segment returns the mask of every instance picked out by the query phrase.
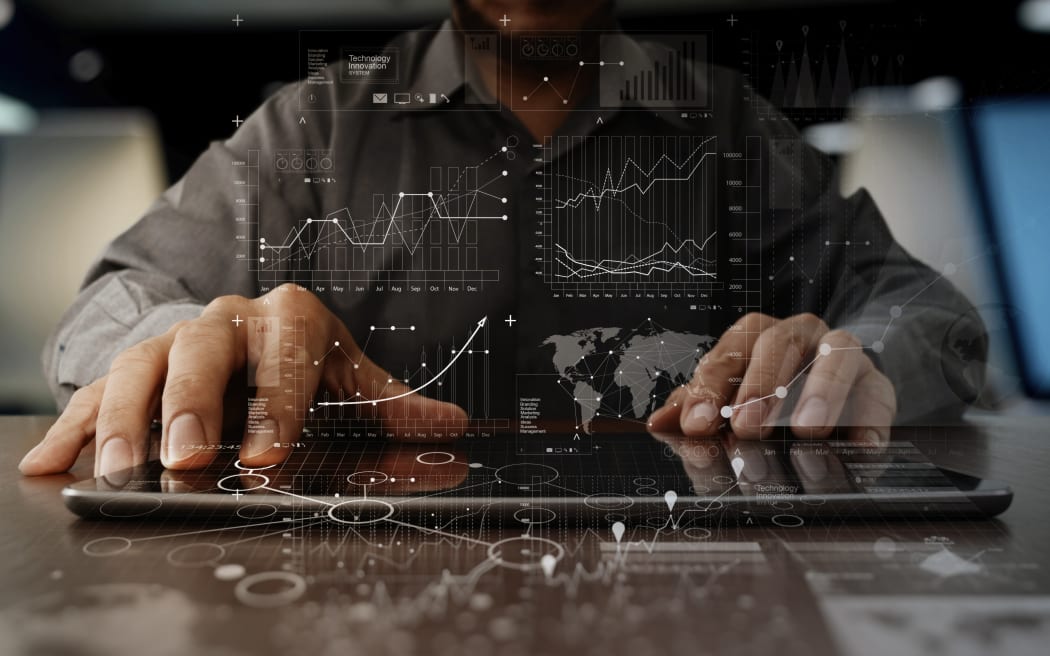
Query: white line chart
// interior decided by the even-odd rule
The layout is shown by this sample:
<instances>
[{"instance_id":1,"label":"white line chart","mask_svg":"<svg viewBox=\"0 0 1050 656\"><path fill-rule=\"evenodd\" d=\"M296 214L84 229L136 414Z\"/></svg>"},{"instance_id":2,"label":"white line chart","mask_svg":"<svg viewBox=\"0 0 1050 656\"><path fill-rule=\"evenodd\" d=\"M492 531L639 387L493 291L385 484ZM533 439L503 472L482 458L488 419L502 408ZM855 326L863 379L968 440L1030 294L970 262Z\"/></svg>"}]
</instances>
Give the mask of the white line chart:
<instances>
[{"instance_id":1,"label":"white line chart","mask_svg":"<svg viewBox=\"0 0 1050 656\"><path fill-rule=\"evenodd\" d=\"M485 259L485 244L497 234L494 230L509 223L507 192L499 190L509 173L503 166L516 156L514 140L476 164L465 166L430 166L423 169L420 187L385 193L372 193L370 198L357 197L343 208L297 219L293 224L285 218L261 220L259 151L250 151L248 161L234 162L236 222L243 227L238 239L247 250L237 256L259 275L260 282L275 284L290 277L301 284L348 285L347 291L374 291L375 283L404 284L486 283L499 281L499 266Z\"/></svg>"},{"instance_id":2,"label":"white line chart","mask_svg":"<svg viewBox=\"0 0 1050 656\"><path fill-rule=\"evenodd\" d=\"M400 191L395 205L388 210L382 206L383 218L364 223L354 220L347 208L329 214L321 223L326 227L329 222L333 229L343 236L347 245L363 249L372 246L384 246L396 243L403 245L409 253L414 254L420 247L431 225L441 222L449 222L449 232L457 243L463 240L468 220L479 221L506 221L509 217L505 214L491 216L467 215L454 216L448 212L448 203L456 198L435 198L433 192L409 194ZM291 233L281 245L274 245L261 238L261 249L275 253L277 258L289 258L288 253L294 249L301 249L305 256L311 256L334 235L323 233L315 235L312 242L304 241L303 234L315 219L307 218L298 229ZM425 209L407 212L403 207L416 198L426 198ZM397 221L399 217L403 219L410 217L423 219L418 228L406 228L403 221ZM352 233L347 232L347 225ZM267 261L263 256L260 261Z\"/></svg>"},{"instance_id":3,"label":"white line chart","mask_svg":"<svg viewBox=\"0 0 1050 656\"><path fill-rule=\"evenodd\" d=\"M722 284L718 269L716 213L717 143L715 137L593 136L582 140L547 139L544 146L548 164L544 171L544 198L542 228L543 272L545 281L556 290L617 288L649 289L711 289Z\"/></svg>"},{"instance_id":4,"label":"white line chart","mask_svg":"<svg viewBox=\"0 0 1050 656\"><path fill-rule=\"evenodd\" d=\"M542 76L541 80L534 89L521 97L522 102L527 102L534 98L538 92L545 87L549 88L561 102L564 105L568 105L571 99L582 71L585 66L617 66L621 67L625 66L625 61L608 61L602 60L590 62L579 60L578 66L567 91L563 94L551 80L549 76Z\"/></svg>"},{"instance_id":5,"label":"white line chart","mask_svg":"<svg viewBox=\"0 0 1050 656\"><path fill-rule=\"evenodd\" d=\"M661 155L649 169L642 168L632 157L628 158L619 176L614 179L611 169L607 169L601 185L596 191L581 192L565 200L555 200L555 208L577 207L587 200L593 201L595 209L600 209L603 199L634 191L644 195L650 192L657 183L689 182L712 152L701 152L704 146L716 138L710 137L701 142L679 165L665 153ZM692 167L682 175L659 176L655 173L665 165L669 166L681 173L688 166ZM627 184L628 174L636 171L646 181Z\"/></svg>"},{"instance_id":6,"label":"white line chart","mask_svg":"<svg viewBox=\"0 0 1050 656\"><path fill-rule=\"evenodd\" d=\"M442 343L431 343L418 325L401 322L368 326L356 348L350 349L337 339L322 353L307 354L305 318L296 318L295 345L305 356L294 360L290 377L296 389L296 407L305 409L299 417L316 430L331 431L345 439L366 434L379 434L389 438L445 435L451 428L447 419L430 416L406 403L396 411L379 407L417 393L436 400L453 403L464 409L469 417L465 425L456 421L457 435L466 436L506 428L508 419L491 417L491 360L493 356L488 315L476 321L466 321L461 336ZM353 371L354 388L322 389L308 399L305 391L308 369L322 367L333 358L342 359ZM405 354L404 362L381 361L385 369L382 376L363 377L359 372L364 358L378 359L372 349Z\"/></svg>"},{"instance_id":7,"label":"white line chart","mask_svg":"<svg viewBox=\"0 0 1050 656\"><path fill-rule=\"evenodd\" d=\"M390 402L416 394L439 382L464 354L473 353L471 346L478 334L486 325L487 317L483 317L476 325L473 331L460 348L452 350L452 357L442 368L425 381L406 391L385 397L382 389L377 398L370 399L364 398L361 390L357 390L352 399L336 401L321 401L316 403L316 407L334 407L364 405L376 406L381 403ZM321 360L314 360L314 366L319 366ZM333 349L340 348L339 342L335 342ZM423 370L427 367L425 362L420 365ZM393 383L392 379L387 379L386 385ZM486 349L485 354L489 354Z\"/></svg>"},{"instance_id":8,"label":"white line chart","mask_svg":"<svg viewBox=\"0 0 1050 656\"><path fill-rule=\"evenodd\" d=\"M657 272L668 273L679 269L689 276L695 278L716 278L716 274L704 269L704 265L711 266L715 261L704 258L697 258L689 262L679 261L679 253L688 248L701 253L716 233L712 234L699 244L690 238L677 247L666 243L659 251L637 258L631 258L627 260L602 260L598 262L587 262L576 259L560 244L554 244L558 252L557 260L567 271L555 274L558 278L592 278L605 274L615 276L651 275Z\"/></svg>"}]
</instances>

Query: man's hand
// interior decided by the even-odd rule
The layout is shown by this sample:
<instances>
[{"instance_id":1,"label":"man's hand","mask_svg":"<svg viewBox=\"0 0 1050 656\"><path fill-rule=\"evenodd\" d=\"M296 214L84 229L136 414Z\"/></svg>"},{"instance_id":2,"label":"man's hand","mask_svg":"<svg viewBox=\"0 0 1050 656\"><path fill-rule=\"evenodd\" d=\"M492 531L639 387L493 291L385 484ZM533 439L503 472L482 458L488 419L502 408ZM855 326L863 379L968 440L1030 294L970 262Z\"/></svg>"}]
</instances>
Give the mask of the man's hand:
<instances>
[{"instance_id":1,"label":"man's hand","mask_svg":"<svg viewBox=\"0 0 1050 656\"><path fill-rule=\"evenodd\" d=\"M257 299L234 296L221 297L210 303L196 320L178 323L164 334L139 343L116 356L107 375L76 392L58 420L42 440L22 461L19 468L26 475L57 473L71 468L81 450L95 439L95 475L103 475L145 462L149 451L149 423L159 415L162 427L161 460L167 468L188 469L204 467L213 459L223 434L224 418L244 416L244 405L224 413L224 399L246 401L242 372L253 374L259 385L268 387L264 417L244 428L239 457L246 465L265 466L283 461L289 451L273 444L299 442L306 408L295 408L295 398L279 383L282 363L305 363L305 395L307 404L321 386L332 391L342 390L348 398L376 400L393 397L408 391L407 387L366 358L345 327L313 294L289 283ZM449 431L462 430L467 415L460 407L413 394L368 406L382 420L421 416L446 425ZM237 317L274 317L287 326L298 317L305 318L304 344L297 345L274 334L249 334L248 323L231 321ZM337 344L349 357L320 358Z\"/></svg>"},{"instance_id":2,"label":"man's hand","mask_svg":"<svg viewBox=\"0 0 1050 656\"><path fill-rule=\"evenodd\" d=\"M895 388L866 355L860 342L850 333L831 329L815 315L803 314L780 320L759 313L747 314L726 331L714 348L699 360L692 381L676 389L649 419L650 430L663 431L679 430L687 436L712 436L727 419L733 432L741 438L760 438L770 433L787 397L800 384L802 389L789 421L795 435L805 438L826 438L836 426L848 427L848 439L879 445L886 444L896 411Z\"/></svg>"}]
</instances>

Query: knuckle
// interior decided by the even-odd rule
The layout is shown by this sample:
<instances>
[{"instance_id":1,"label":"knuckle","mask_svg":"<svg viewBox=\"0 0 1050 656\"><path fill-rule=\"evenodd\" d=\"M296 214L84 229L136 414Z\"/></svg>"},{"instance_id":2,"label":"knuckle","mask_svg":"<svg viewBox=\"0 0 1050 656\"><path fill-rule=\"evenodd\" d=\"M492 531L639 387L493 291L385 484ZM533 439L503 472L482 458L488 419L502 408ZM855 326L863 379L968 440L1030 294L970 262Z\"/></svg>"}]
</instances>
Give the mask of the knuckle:
<instances>
[{"instance_id":1,"label":"knuckle","mask_svg":"<svg viewBox=\"0 0 1050 656\"><path fill-rule=\"evenodd\" d=\"M177 335L180 331L184 329L192 323L192 320L186 319L181 320L177 321L168 329L167 334L172 335Z\"/></svg>"},{"instance_id":2,"label":"knuckle","mask_svg":"<svg viewBox=\"0 0 1050 656\"><path fill-rule=\"evenodd\" d=\"M273 290L268 295L278 312L305 312L315 308L321 303L310 290L295 283L284 283Z\"/></svg>"},{"instance_id":3,"label":"knuckle","mask_svg":"<svg viewBox=\"0 0 1050 656\"><path fill-rule=\"evenodd\" d=\"M827 328L827 325L821 317L811 312L807 312L799 315L798 316L801 322L805 325L815 328Z\"/></svg>"},{"instance_id":4,"label":"knuckle","mask_svg":"<svg viewBox=\"0 0 1050 656\"><path fill-rule=\"evenodd\" d=\"M837 329L827 333L822 341L838 346L851 347L859 347L862 345L859 339L851 332L841 329Z\"/></svg>"},{"instance_id":5,"label":"knuckle","mask_svg":"<svg viewBox=\"0 0 1050 656\"><path fill-rule=\"evenodd\" d=\"M99 395L98 390L93 384L79 388L72 393L66 408L66 412L78 412L97 405Z\"/></svg>"},{"instance_id":6,"label":"knuckle","mask_svg":"<svg viewBox=\"0 0 1050 656\"><path fill-rule=\"evenodd\" d=\"M207 311L226 310L241 304L244 300L244 297L233 295L224 295L215 298L207 304L205 308Z\"/></svg>"},{"instance_id":7,"label":"knuckle","mask_svg":"<svg viewBox=\"0 0 1050 656\"><path fill-rule=\"evenodd\" d=\"M853 370L847 367L836 366L832 367L824 367L814 371L812 375L812 379L821 384L826 386L843 387L850 387L853 383Z\"/></svg>"},{"instance_id":8,"label":"knuckle","mask_svg":"<svg viewBox=\"0 0 1050 656\"><path fill-rule=\"evenodd\" d=\"M702 380L703 376L707 374L713 375L733 369L740 358L744 357L743 353L721 349L718 349L703 356L699 361L694 371L693 378Z\"/></svg>"},{"instance_id":9,"label":"knuckle","mask_svg":"<svg viewBox=\"0 0 1050 656\"><path fill-rule=\"evenodd\" d=\"M156 344L146 340L127 348L116 356L110 366L110 373L124 371L130 369L140 369L144 367L160 365L162 355Z\"/></svg>"},{"instance_id":10,"label":"knuckle","mask_svg":"<svg viewBox=\"0 0 1050 656\"><path fill-rule=\"evenodd\" d=\"M780 322L769 327L761 333L756 340L754 349L756 353L761 354L763 360L759 363L764 365L768 368L776 366L778 362L792 355L796 360L800 360L806 348L807 339L803 333L795 329L786 322Z\"/></svg>"},{"instance_id":11,"label":"knuckle","mask_svg":"<svg viewBox=\"0 0 1050 656\"><path fill-rule=\"evenodd\" d=\"M174 404L178 405L197 402L203 397L210 395L207 391L214 382L214 377L201 372L194 371L192 372L182 372L171 375L165 383L162 402L166 405Z\"/></svg>"},{"instance_id":12,"label":"knuckle","mask_svg":"<svg viewBox=\"0 0 1050 656\"><path fill-rule=\"evenodd\" d=\"M225 362L233 356L229 345L229 333L226 327L201 321L193 321L176 334L168 357L181 353L185 353L190 347L196 351L203 349L207 351L209 359L214 358L221 362Z\"/></svg>"},{"instance_id":13,"label":"knuckle","mask_svg":"<svg viewBox=\"0 0 1050 656\"><path fill-rule=\"evenodd\" d=\"M759 312L750 312L739 318L733 325L732 329L745 332L752 332L760 330L772 319L769 316Z\"/></svg>"}]
</instances>

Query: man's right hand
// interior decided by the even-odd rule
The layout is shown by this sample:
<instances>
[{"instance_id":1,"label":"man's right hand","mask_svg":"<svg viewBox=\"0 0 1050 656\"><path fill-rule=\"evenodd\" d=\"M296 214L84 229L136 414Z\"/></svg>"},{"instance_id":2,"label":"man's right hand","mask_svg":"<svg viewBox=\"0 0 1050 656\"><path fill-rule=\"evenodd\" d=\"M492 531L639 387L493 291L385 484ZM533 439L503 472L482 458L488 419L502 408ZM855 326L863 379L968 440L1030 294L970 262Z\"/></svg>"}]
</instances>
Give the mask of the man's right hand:
<instances>
[{"instance_id":1,"label":"man's right hand","mask_svg":"<svg viewBox=\"0 0 1050 656\"><path fill-rule=\"evenodd\" d=\"M305 363L305 403L309 403L321 386L332 391L342 390L347 398L381 401L369 406L380 420L426 418L454 432L464 427L467 417L462 408L413 393L388 401L380 400L409 392L406 386L366 358L345 327L312 293L289 283L257 299L234 296L219 297L208 305L197 319L178 323L162 335L141 342L116 356L107 375L75 392L65 410L40 443L23 458L19 470L28 475L58 473L71 468L81 450L95 441L95 474L103 475L145 462L149 453L149 422L159 416L162 426L161 459L166 468L197 469L212 461L222 440L224 421L224 399L245 399L243 385L230 384L242 372L253 372L257 381L279 381L282 363ZM306 408L295 408L296 399L275 382L265 407L265 416L244 429L239 456L243 464L262 467L283 461L289 450L274 444L299 442ZM276 335L261 337L249 334L248 323L233 322L235 318L275 316L282 325L305 317L304 344L287 343ZM348 357L321 357L332 349L344 351Z\"/></svg>"}]
</instances>

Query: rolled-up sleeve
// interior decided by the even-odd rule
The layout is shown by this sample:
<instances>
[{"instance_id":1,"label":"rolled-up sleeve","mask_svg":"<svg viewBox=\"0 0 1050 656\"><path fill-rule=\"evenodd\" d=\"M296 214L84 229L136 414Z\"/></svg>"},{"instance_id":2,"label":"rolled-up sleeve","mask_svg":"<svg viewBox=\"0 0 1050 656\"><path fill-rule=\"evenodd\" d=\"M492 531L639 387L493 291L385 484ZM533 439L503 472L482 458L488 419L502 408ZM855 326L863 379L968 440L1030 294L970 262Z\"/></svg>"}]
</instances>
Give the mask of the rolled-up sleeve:
<instances>
[{"instance_id":1,"label":"rolled-up sleeve","mask_svg":"<svg viewBox=\"0 0 1050 656\"><path fill-rule=\"evenodd\" d=\"M116 355L134 344L164 332L178 321L197 317L208 302L221 295L257 296L258 281L244 260L245 227L235 211L236 184L244 175L234 163L248 161L249 149L269 149L295 123L288 106L295 94L290 87L264 103L228 140L211 144L179 182L168 189L131 228L111 242L88 272L82 288L46 344L43 356L44 371L59 408L63 409L73 392L105 375ZM280 211L286 202L260 179L259 198Z\"/></svg>"}]
</instances>

